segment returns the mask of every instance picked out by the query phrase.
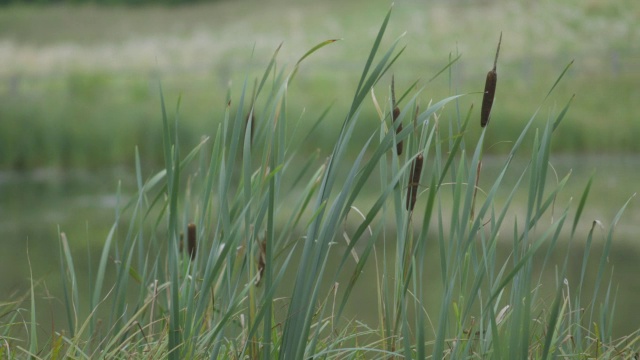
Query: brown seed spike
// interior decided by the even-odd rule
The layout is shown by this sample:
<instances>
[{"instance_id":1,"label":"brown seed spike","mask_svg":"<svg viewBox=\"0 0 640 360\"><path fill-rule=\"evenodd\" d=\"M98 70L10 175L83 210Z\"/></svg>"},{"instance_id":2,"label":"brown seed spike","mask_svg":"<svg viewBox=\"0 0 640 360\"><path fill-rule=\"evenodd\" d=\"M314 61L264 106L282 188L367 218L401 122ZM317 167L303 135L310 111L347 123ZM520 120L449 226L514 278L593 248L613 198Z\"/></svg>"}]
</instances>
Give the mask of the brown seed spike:
<instances>
[{"instance_id":1,"label":"brown seed spike","mask_svg":"<svg viewBox=\"0 0 640 360\"><path fill-rule=\"evenodd\" d=\"M415 166L414 171L412 175L412 180L415 186L417 187L420 181L420 178L422 170L423 162L424 158L422 154L419 154L415 161Z\"/></svg>"},{"instance_id":2,"label":"brown seed spike","mask_svg":"<svg viewBox=\"0 0 640 360\"><path fill-rule=\"evenodd\" d=\"M394 76L392 75L391 89L392 103L393 108L392 117L393 124L395 127L395 123L399 116L401 111L396 105L395 89L395 85ZM397 155L401 155L403 151L403 141L398 141L396 145ZM396 135L400 133L403 130L402 123L399 123L396 129Z\"/></svg>"},{"instance_id":3,"label":"brown seed spike","mask_svg":"<svg viewBox=\"0 0 640 360\"><path fill-rule=\"evenodd\" d=\"M496 89L497 79L497 72L496 70L498 57L501 43L502 34L501 32L493 67L487 74L482 104L481 113L481 127L485 127L489 122Z\"/></svg>"},{"instance_id":4,"label":"brown seed spike","mask_svg":"<svg viewBox=\"0 0 640 360\"><path fill-rule=\"evenodd\" d=\"M396 145L397 154L400 155L403 153L403 141L398 141ZM398 127L396 131L396 135L400 133L403 129L402 123L401 123L397 125L399 126Z\"/></svg>"},{"instance_id":5,"label":"brown seed spike","mask_svg":"<svg viewBox=\"0 0 640 360\"><path fill-rule=\"evenodd\" d=\"M396 106L395 87L395 84L394 75L392 75L391 84L391 89L392 105L394 109L398 106ZM395 121L395 118L394 119Z\"/></svg>"},{"instance_id":6,"label":"brown seed spike","mask_svg":"<svg viewBox=\"0 0 640 360\"><path fill-rule=\"evenodd\" d=\"M260 249L258 260L258 276L255 281L255 286L259 286L264 275L264 273L266 266L266 235L265 237L260 244Z\"/></svg>"},{"instance_id":7,"label":"brown seed spike","mask_svg":"<svg viewBox=\"0 0 640 360\"><path fill-rule=\"evenodd\" d=\"M407 198L406 207L408 211L413 211L416 201L418 188L420 180L424 158L421 153L413 162L411 170L409 184L407 194Z\"/></svg>"},{"instance_id":8,"label":"brown seed spike","mask_svg":"<svg viewBox=\"0 0 640 360\"><path fill-rule=\"evenodd\" d=\"M490 119L490 115L492 107L496 89L497 78L497 74L494 70L490 70L487 74L481 111L481 127L485 127L488 123Z\"/></svg>"},{"instance_id":9,"label":"brown seed spike","mask_svg":"<svg viewBox=\"0 0 640 360\"><path fill-rule=\"evenodd\" d=\"M402 141L398 141L396 145L397 153L397 155L401 155L403 151L403 143ZM400 114L400 109L396 106L393 111L393 118L394 124L395 126L395 121L396 121ZM396 135L397 135L403 130L403 126L402 123L399 123L396 130Z\"/></svg>"},{"instance_id":10,"label":"brown seed spike","mask_svg":"<svg viewBox=\"0 0 640 360\"><path fill-rule=\"evenodd\" d=\"M191 260L195 260L197 248L196 235L196 226L193 222L188 224L187 235L187 242L188 252Z\"/></svg>"}]
</instances>

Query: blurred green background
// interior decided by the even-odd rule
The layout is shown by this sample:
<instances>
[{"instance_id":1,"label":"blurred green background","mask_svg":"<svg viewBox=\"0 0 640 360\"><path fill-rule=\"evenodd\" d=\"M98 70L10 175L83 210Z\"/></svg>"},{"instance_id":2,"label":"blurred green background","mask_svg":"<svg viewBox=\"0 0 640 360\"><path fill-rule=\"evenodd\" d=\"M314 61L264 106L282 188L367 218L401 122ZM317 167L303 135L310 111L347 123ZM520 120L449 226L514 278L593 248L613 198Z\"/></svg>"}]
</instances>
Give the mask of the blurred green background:
<instances>
[{"instance_id":1,"label":"blurred green background","mask_svg":"<svg viewBox=\"0 0 640 360\"><path fill-rule=\"evenodd\" d=\"M388 1L247 1L219 1L177 6L99 6L94 1L82 4L57 3L46 6L19 4L4 6L0 12L0 169L30 169L39 167L90 168L133 164L133 148L139 146L146 161L158 163L160 138L158 82L162 80L170 104L181 94L183 101L181 113L184 144L193 145L204 134L210 134L222 111L230 81L238 92L247 73L251 77L260 73L279 44L283 44L278 59L291 65L314 44L330 38L344 39L308 59L290 90L290 113L299 114L304 108L311 118L335 100L330 116L335 123L341 121L369 47L383 15L389 5ZM487 70L491 67L500 31L504 36L498 69L499 85L493 119L501 124L501 131L488 134L492 142L514 139L554 79L569 61L576 60L567 80L562 83L556 100L563 104L574 92L578 96L555 145L556 151L582 153L640 152L640 123L638 117L640 98L640 4L636 1L495 1L397 1L386 44L403 34L407 50L392 70L402 91L419 78L418 86L427 85L422 102L440 98L452 92L475 93L464 100L478 103ZM449 54L461 54L452 91L446 75L426 84L448 61ZM309 147L314 148L331 139L332 130L326 127ZM387 97L387 90L382 87L378 96ZM371 107L364 112L375 116Z\"/></svg>"},{"instance_id":2,"label":"blurred green background","mask_svg":"<svg viewBox=\"0 0 640 360\"><path fill-rule=\"evenodd\" d=\"M273 1L180 1L107 0L101 1L0 1L0 91L0 274L0 294L23 291L28 283L27 243L36 274L55 286L58 244L57 227L66 232L79 255L100 248L114 216L116 185L122 180L123 199L134 191L133 167L135 146L139 147L146 175L162 167L159 81L171 110L181 96L180 138L185 150L195 146L203 136L212 135L223 115L228 90L236 100L246 77L250 87L281 43L278 63L292 66L309 48L326 39L342 39L305 60L288 93L288 116L309 125L331 103L329 118L300 151L328 153L349 104L370 47L390 2L377 0ZM498 158L507 150L561 71L571 60L575 61L547 107L539 114L541 124L576 94L566 120L557 132L552 160L561 175L574 171L574 185L567 190L567 197L579 196L593 170L598 169L584 228L595 218L607 226L618 208L639 188L640 112L640 4L637 0L508 1L504 0L458 1L397 0L384 44L388 45L401 35L407 48L392 70L399 94L405 92L416 79L425 89L419 99L422 106L454 93L469 93L459 102L463 110L474 102L477 114L486 73L491 68L499 33L504 33L498 66L498 87L491 120L496 129L487 133L488 151ZM630 314L640 291L637 261L640 208L632 202L618 231L612 259L621 288L619 313L624 331L638 329L639 316ZM370 99L361 115L372 120L359 122L358 133L367 138L379 121ZM456 55L461 55L452 72L429 80ZM379 102L388 97L389 77L374 89ZM469 136L476 136L480 128L474 126Z\"/></svg>"}]
</instances>

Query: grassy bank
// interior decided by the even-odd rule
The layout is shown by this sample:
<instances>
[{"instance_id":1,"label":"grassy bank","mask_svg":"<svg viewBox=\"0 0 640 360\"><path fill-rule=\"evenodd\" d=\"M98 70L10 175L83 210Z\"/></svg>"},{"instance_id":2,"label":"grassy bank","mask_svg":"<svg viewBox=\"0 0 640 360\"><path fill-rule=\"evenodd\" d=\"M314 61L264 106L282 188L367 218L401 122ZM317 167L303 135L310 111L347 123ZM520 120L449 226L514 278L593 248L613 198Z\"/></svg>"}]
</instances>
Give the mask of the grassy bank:
<instances>
[{"instance_id":1,"label":"grassy bank","mask_svg":"<svg viewBox=\"0 0 640 360\"><path fill-rule=\"evenodd\" d=\"M245 73L257 78L273 50L283 43L279 56L280 62L291 64L307 45L325 38L345 38L325 53L311 59L292 89L289 107L291 114L322 112L328 104L335 102L326 121L307 144L308 151L334 140L362 65L359 54L365 51L360 40L376 33L375 14L382 16L387 5L358 1L341 2L225 2L174 8L152 7L131 8L59 5L54 7L8 6L0 14L0 56L3 60L0 83L0 167L21 169L48 166L75 167L102 167L115 164L133 164L129 155L137 144L149 163L159 164L163 160L159 152L161 130L157 124L157 81L161 78L169 91L168 98L183 94L181 133L185 150L214 133L215 114L225 107L224 100L231 81L236 94ZM477 93L462 100L464 106L479 102L486 70L490 65L491 44L502 30L506 47L501 60L500 100L493 115L505 125L500 134L487 134L487 142L494 144L516 137L540 99L530 96L545 92L547 79L572 58L576 61L557 93L561 100L577 94L572 124L559 131L553 150L559 152L640 152L637 140L640 124L635 120L638 112L637 60L640 26L635 19L640 9L635 1L602 4L595 2L538 2L534 4L497 1L470 4L408 1L397 4L396 22L389 27L394 38L406 32L402 41L411 50L392 67L402 93L419 78L418 86L428 86L420 96L421 104L456 93ZM443 77L428 81L449 62L449 54L461 54L452 85ZM486 150L504 154L510 146L495 145ZM375 111L365 110L364 116L376 119Z\"/></svg>"},{"instance_id":2,"label":"grassy bank","mask_svg":"<svg viewBox=\"0 0 640 360\"><path fill-rule=\"evenodd\" d=\"M448 358L633 358L638 350L638 332L615 338L612 331L617 299L608 263L614 230L628 202L616 214L607 230L602 251L592 246L597 224L580 221L593 188L589 178L579 199L563 201L561 195L571 173L549 182L552 140L569 119L571 99L558 99L557 91L571 65L560 67L516 137L510 139L508 156L497 172L482 171L488 135L503 130L499 116L479 130L479 110L461 101L470 95L451 94L426 105L418 97L429 88L420 86L405 93L389 83L385 73L399 64L402 46L384 41L391 12L386 16L353 86L354 90L333 140L326 143L314 157L302 149L315 132L297 126L308 121L290 113L291 97L310 59L336 45L332 40L320 42L291 66L280 66L275 54L253 88L252 73L229 94L211 137L183 153L182 117L169 114L166 93L160 92L163 171L149 174L142 169L139 151L135 153L138 192L130 199L122 199L99 259L89 259L91 272L80 272L64 228L58 235L62 295L54 311L66 314L62 324L37 315L41 303L34 283L25 299L0 304L0 356L54 358L142 358L278 359ZM346 316L354 291L368 292L377 309L374 322ZM514 184L503 182L515 157L524 157L526 165ZM527 192L523 214L511 205L518 188ZM311 112L309 128L330 120L321 112ZM427 260L426 249L436 249L438 265L434 268ZM497 253L498 241L508 241L512 246L507 255ZM542 276L539 269L556 268L551 280ZM374 272L375 280L363 284L362 272ZM595 268L595 278L587 280L587 268ZM450 116L443 112L445 107L459 109ZM186 103L178 101L178 115Z\"/></svg>"}]
</instances>

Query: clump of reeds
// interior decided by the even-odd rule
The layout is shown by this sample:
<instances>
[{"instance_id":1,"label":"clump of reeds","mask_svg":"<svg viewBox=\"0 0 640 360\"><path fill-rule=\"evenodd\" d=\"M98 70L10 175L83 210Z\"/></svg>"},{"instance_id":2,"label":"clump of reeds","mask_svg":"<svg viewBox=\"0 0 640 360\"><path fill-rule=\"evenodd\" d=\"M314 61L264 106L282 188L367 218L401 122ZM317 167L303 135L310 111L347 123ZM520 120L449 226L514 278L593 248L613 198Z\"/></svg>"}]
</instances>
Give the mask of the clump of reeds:
<instances>
[{"instance_id":1,"label":"clump of reeds","mask_svg":"<svg viewBox=\"0 0 640 360\"><path fill-rule=\"evenodd\" d=\"M488 123L490 119L490 115L494 99L496 89L497 79L497 74L496 70L502 35L501 32L500 36L493 67L487 74L482 104L481 113L481 127L485 127Z\"/></svg>"},{"instance_id":2,"label":"clump of reeds","mask_svg":"<svg viewBox=\"0 0 640 360\"><path fill-rule=\"evenodd\" d=\"M423 163L424 158L422 154L420 154L414 160L411 169L408 186L407 195L406 207L408 211L413 211L416 202L417 194Z\"/></svg>"},{"instance_id":3,"label":"clump of reeds","mask_svg":"<svg viewBox=\"0 0 640 360\"><path fill-rule=\"evenodd\" d=\"M392 105L393 108L392 113L392 117L394 128L398 118L400 114L400 110L396 102L395 91L395 87L394 76L392 75L391 85ZM403 151L403 142L399 140L396 144L397 155L401 155ZM397 136L403 129L401 121L397 126L396 131Z\"/></svg>"}]
</instances>

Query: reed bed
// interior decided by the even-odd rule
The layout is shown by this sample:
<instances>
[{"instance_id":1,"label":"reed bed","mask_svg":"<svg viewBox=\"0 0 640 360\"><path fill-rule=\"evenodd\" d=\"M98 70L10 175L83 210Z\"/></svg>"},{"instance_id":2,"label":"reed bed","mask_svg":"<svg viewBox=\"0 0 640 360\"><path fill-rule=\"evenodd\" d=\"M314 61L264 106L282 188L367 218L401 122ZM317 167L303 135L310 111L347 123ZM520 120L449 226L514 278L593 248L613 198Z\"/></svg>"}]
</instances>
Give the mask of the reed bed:
<instances>
[{"instance_id":1,"label":"reed bed","mask_svg":"<svg viewBox=\"0 0 640 360\"><path fill-rule=\"evenodd\" d=\"M300 63L336 40L323 41L305 53L292 68L278 68L276 51L249 98L247 78L237 99L230 96L220 101L222 117L213 138L206 138L190 152L182 154L180 145L179 117L170 118L160 89L165 169L147 176L136 151L138 195L120 204L102 254L88 276L92 279L90 289L81 288L66 236L61 231L59 257L64 297L60 300L67 315L66 324L55 324L50 330L45 319L36 319L36 300L32 289L29 299L0 304L0 358L460 359L460 358L634 358L640 337L637 332L619 340L612 337L616 282L605 278L614 229L626 205L613 221L597 265L589 261L594 225L586 239L575 239L591 188L590 180L577 206L555 201L569 179L569 174L555 183L547 181L551 144L572 100L538 129L537 110L514 140L509 155L498 174L482 174L489 185L478 190L486 126L475 144L467 142L473 108L460 109L458 99L479 94L453 94L419 110L418 103L424 96L420 83L413 84L396 102L394 84L390 90L381 81L403 51L397 38L386 51L380 46L390 20L391 10L385 17L364 66L335 143L319 151L327 153L326 160L317 155L308 157L296 151L314 132L288 136L302 121L313 121L312 129L326 118L327 111L310 120L287 112L288 88L295 81ZM369 324L345 313L364 271L375 271L375 287L369 298L377 304L377 323ZM503 181L526 138L532 141L527 168L519 176L515 186L506 188ZM568 250L572 242L586 240L580 280L567 280L567 264L576 257ZM533 269L541 256L546 266L558 265L555 283L545 283ZM512 200L519 188L528 192L526 212L521 216L512 217ZM586 267L598 266L596 289L592 294L581 293ZM351 153L356 130L365 122L370 130L358 153ZM434 247L439 252L439 272L427 272L426 250ZM500 259L496 251L498 241L508 240L513 247L507 259ZM561 264L546 264L552 252L567 252ZM379 119L361 117L364 107L376 107ZM538 110L542 108L567 69L551 85ZM30 303L30 319L17 309L22 303ZM378 102L376 93L391 93L389 102ZM454 58L438 75L456 70ZM555 295L549 305L542 294L545 288ZM186 251L180 251L180 235L186 233ZM373 188L373 202L360 201ZM20 329L27 329L27 337L11 336ZM106 283L106 272L114 273L115 282ZM492 122L492 131L500 131L499 118ZM506 192L506 201L496 201L498 192ZM445 107L454 108L454 116L445 115Z\"/></svg>"}]
</instances>

